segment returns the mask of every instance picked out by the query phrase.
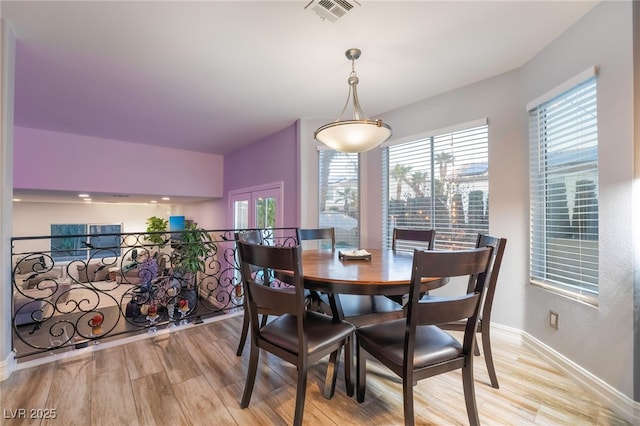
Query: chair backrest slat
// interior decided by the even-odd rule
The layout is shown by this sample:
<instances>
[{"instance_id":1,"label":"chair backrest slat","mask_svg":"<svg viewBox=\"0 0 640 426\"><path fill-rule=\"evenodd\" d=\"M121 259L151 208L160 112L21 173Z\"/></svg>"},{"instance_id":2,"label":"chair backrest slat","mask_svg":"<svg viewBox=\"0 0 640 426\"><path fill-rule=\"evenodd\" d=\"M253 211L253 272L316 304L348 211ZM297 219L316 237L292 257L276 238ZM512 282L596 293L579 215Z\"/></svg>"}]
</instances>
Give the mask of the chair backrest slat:
<instances>
[{"instance_id":1,"label":"chair backrest slat","mask_svg":"<svg viewBox=\"0 0 640 426\"><path fill-rule=\"evenodd\" d=\"M436 233L435 229L413 229L393 228L392 245L392 250L396 250L398 247L398 241L411 241L415 243L411 245L416 247L421 248L432 250L434 249L435 233Z\"/></svg>"},{"instance_id":2,"label":"chair backrest slat","mask_svg":"<svg viewBox=\"0 0 640 426\"><path fill-rule=\"evenodd\" d=\"M238 232L234 234L236 241L241 241L246 243L257 244L263 244L263 236L261 230L249 230Z\"/></svg>"},{"instance_id":3,"label":"chair backrest slat","mask_svg":"<svg viewBox=\"0 0 640 426\"><path fill-rule=\"evenodd\" d=\"M463 295L457 298L448 298L444 301L432 300L428 302L429 306L425 309L418 308L417 313L418 317L416 322L420 325L438 325L456 321L467 318L473 315L475 307L477 306L479 295L474 292Z\"/></svg>"},{"instance_id":4,"label":"chair backrest slat","mask_svg":"<svg viewBox=\"0 0 640 426\"><path fill-rule=\"evenodd\" d=\"M334 250L335 248L335 228L331 227L332 228L298 228L296 231L298 242L298 244L302 244L303 241L324 240L327 240L331 242L331 249Z\"/></svg>"}]
</instances>

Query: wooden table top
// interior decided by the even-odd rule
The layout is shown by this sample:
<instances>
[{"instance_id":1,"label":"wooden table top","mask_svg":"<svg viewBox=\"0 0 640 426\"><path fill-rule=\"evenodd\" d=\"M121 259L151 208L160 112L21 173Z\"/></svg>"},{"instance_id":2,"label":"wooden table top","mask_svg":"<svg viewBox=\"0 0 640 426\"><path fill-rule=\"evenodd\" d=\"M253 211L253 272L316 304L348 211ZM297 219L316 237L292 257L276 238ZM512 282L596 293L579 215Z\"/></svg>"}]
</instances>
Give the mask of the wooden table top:
<instances>
[{"instance_id":1,"label":"wooden table top","mask_svg":"<svg viewBox=\"0 0 640 426\"><path fill-rule=\"evenodd\" d=\"M366 249L371 255L371 260L339 260L339 249L334 251L328 250L303 250L302 255L303 271L306 288L329 293L357 294L366 295L401 295L409 292L413 260L413 252L372 249ZM423 280L423 290L427 291L441 286L447 281L439 278L432 278Z\"/></svg>"}]
</instances>

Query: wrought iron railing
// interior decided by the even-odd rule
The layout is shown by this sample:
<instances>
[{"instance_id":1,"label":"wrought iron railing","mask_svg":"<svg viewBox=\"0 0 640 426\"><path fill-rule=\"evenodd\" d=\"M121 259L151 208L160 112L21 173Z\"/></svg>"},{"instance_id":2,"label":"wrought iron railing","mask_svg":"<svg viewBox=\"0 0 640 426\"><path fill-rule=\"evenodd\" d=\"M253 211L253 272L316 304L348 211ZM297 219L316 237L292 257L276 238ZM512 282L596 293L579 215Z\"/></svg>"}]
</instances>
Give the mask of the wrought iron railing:
<instances>
[{"instance_id":1,"label":"wrought iron railing","mask_svg":"<svg viewBox=\"0 0 640 426\"><path fill-rule=\"evenodd\" d=\"M243 296L234 235L238 230L203 230L206 236L194 242L185 233L194 231L77 235L61 237L49 236L12 238L12 270L13 308L12 315L13 343L17 358L87 346L105 339L115 339L150 329L179 326L184 320L198 322L208 317L230 312L242 306ZM295 228L262 229L264 244L286 246L296 244ZM62 239L83 241L82 247L63 248Z\"/></svg>"}]
</instances>

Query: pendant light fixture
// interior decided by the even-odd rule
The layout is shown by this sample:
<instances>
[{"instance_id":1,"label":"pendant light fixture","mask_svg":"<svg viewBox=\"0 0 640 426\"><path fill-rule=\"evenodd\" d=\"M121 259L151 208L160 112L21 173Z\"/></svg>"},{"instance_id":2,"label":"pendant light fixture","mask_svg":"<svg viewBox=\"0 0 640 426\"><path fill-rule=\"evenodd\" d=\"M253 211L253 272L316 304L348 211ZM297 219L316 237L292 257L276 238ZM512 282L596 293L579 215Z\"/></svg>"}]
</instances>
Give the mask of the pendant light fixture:
<instances>
[{"instance_id":1,"label":"pendant light fixture","mask_svg":"<svg viewBox=\"0 0 640 426\"><path fill-rule=\"evenodd\" d=\"M374 148L389 139L392 134L391 127L380 120L370 120L364 114L360 106L357 94L357 85L359 81L355 69L355 61L360 57L361 53L360 49L352 48L345 52L347 58L352 61L352 70L348 79L349 91L346 103L340 115L336 121L326 124L317 129L314 134L315 139L333 149L341 152L354 153L365 152ZM353 118L349 120L342 120L342 116L349 105L352 97Z\"/></svg>"}]
</instances>

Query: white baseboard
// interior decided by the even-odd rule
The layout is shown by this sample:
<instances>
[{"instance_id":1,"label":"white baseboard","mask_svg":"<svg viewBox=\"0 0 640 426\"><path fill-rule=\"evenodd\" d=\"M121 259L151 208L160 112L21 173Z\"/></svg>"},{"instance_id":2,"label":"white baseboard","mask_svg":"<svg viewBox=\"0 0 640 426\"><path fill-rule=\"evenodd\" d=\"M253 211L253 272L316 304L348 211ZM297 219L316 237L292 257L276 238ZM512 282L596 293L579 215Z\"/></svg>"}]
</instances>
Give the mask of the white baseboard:
<instances>
[{"instance_id":1,"label":"white baseboard","mask_svg":"<svg viewBox=\"0 0 640 426\"><path fill-rule=\"evenodd\" d=\"M633 425L640 425L640 403L633 400L617 390L599 378L564 356L527 333L520 330L508 328L497 324L492 324L492 329L502 336L507 336L511 338L519 338L524 347L565 374L582 388L591 394L593 398L601 402L606 407Z\"/></svg>"},{"instance_id":2,"label":"white baseboard","mask_svg":"<svg viewBox=\"0 0 640 426\"><path fill-rule=\"evenodd\" d=\"M12 350L4 360L0 361L0 381L6 380L17 368L17 362L15 354Z\"/></svg>"}]
</instances>

